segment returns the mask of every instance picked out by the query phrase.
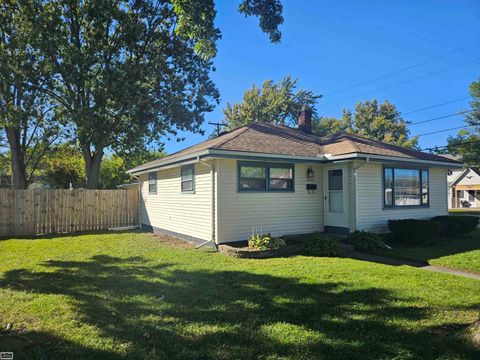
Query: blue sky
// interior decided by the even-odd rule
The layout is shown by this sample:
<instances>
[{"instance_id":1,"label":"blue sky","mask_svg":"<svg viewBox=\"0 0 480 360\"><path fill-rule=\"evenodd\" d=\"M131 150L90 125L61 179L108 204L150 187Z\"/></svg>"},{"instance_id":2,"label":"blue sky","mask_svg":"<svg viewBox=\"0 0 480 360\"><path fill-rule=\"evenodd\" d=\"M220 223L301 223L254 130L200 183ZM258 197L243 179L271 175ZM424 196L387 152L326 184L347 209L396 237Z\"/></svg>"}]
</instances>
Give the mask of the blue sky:
<instances>
[{"instance_id":1,"label":"blue sky","mask_svg":"<svg viewBox=\"0 0 480 360\"><path fill-rule=\"evenodd\" d=\"M245 90L268 79L278 81L288 74L297 79L300 86L326 96L319 101L317 109L320 115L340 117L343 108L353 108L356 102L368 99L389 100L395 104L402 113L468 96L468 86L472 81L480 78L480 0L394 0L385 1L363 0L332 0L324 1L302 0L283 0L285 23L281 26L282 38L281 44L272 44L258 26L258 18L247 19L237 12L238 1L216 0L217 26L221 29L223 37L218 44L218 54L214 62L217 70L212 75L221 95L221 102L213 112L207 114L204 126L207 135L183 133L187 140L180 142L166 141L165 150L170 153L204 140L213 130L208 121L219 122L223 117L222 110L227 102L240 101ZM468 109L468 100L464 100L426 111L404 115L405 119L415 122ZM410 127L412 135L421 134L463 125L463 117L457 116ZM335 94L328 94L400 69L432 59L468 46L468 48L427 64L351 90ZM456 134L456 130L419 138L420 146L424 148L436 145L445 145L448 134ZM417 77L423 78L400 85L390 86ZM435 75L421 76L438 71ZM445 72L440 70L453 67Z\"/></svg>"}]
</instances>

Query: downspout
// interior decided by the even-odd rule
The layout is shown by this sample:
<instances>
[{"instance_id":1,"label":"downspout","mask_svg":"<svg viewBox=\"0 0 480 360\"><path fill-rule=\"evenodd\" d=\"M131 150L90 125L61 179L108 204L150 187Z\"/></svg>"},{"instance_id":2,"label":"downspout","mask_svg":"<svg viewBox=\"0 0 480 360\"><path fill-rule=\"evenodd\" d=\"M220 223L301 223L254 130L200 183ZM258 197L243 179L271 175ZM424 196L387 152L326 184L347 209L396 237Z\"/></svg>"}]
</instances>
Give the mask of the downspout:
<instances>
[{"instance_id":1,"label":"downspout","mask_svg":"<svg viewBox=\"0 0 480 360\"><path fill-rule=\"evenodd\" d=\"M197 160L198 162L206 166L210 169L211 177L211 228L212 230L211 239L204 242L196 247L196 249L198 249L208 244L209 243L213 242L216 248L218 249L216 241L215 232L216 234L215 227L216 227L215 220L215 171L214 166L207 163L200 159L198 155Z\"/></svg>"},{"instance_id":2,"label":"downspout","mask_svg":"<svg viewBox=\"0 0 480 360\"><path fill-rule=\"evenodd\" d=\"M358 185L357 178L358 170L369 162L370 162L370 158L368 156L365 161L358 166L353 168L354 172L353 171L354 178L354 197L355 203L354 201L355 217L355 230L357 230L358 218L358 211L357 207L358 201Z\"/></svg>"}]
</instances>

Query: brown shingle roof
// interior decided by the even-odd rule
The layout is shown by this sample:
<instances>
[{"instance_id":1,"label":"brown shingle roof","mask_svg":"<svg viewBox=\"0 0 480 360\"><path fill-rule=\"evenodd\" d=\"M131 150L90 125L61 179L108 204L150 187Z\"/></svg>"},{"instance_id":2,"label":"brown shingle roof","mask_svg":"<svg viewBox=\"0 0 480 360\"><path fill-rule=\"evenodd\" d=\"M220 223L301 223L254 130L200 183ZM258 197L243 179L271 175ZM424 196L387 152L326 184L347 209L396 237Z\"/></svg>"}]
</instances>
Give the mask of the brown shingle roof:
<instances>
[{"instance_id":1,"label":"brown shingle roof","mask_svg":"<svg viewBox=\"0 0 480 360\"><path fill-rule=\"evenodd\" d=\"M409 149L368 139L363 137L343 132L327 137L319 137L315 135L306 133L301 130L283 126L278 126L259 122L246 125L218 137L187 148L163 158L139 166L129 171L134 172L158 166L173 161L178 158L206 150L222 150L281 155L312 157L316 157L328 154L335 156L359 153L365 154L387 156L402 158L444 162L458 164L457 161L440 156Z\"/></svg>"}]
</instances>

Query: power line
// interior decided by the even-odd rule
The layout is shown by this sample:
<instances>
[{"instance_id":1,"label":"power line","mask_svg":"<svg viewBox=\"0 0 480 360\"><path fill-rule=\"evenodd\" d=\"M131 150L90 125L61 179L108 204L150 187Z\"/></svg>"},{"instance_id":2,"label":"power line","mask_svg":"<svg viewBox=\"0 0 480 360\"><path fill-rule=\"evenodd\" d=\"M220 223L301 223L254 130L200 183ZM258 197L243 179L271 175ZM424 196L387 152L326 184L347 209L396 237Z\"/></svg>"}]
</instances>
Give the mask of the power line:
<instances>
[{"instance_id":1,"label":"power line","mask_svg":"<svg viewBox=\"0 0 480 360\"><path fill-rule=\"evenodd\" d=\"M408 66L392 72L377 77L370 80L364 81L342 89L324 95L324 97L329 96L350 90L361 86L366 85L385 78L398 74L423 65L439 60L448 56L465 50L475 46L480 43L478 42L470 45L450 52L444 54L438 57L432 58L428 60L415 64Z\"/></svg>"},{"instance_id":2,"label":"power line","mask_svg":"<svg viewBox=\"0 0 480 360\"><path fill-rule=\"evenodd\" d=\"M465 100L470 98L470 96L467 96L465 97L449 101L422 108L407 112L404 112L403 115L405 115L419 112L442 106Z\"/></svg>"},{"instance_id":3,"label":"power line","mask_svg":"<svg viewBox=\"0 0 480 360\"><path fill-rule=\"evenodd\" d=\"M433 131L434 132L425 133L413 136L410 137L418 137L430 135L448 131L462 129L466 127L476 126L474 125L462 125L464 126L450 128L441 130Z\"/></svg>"},{"instance_id":4,"label":"power line","mask_svg":"<svg viewBox=\"0 0 480 360\"><path fill-rule=\"evenodd\" d=\"M453 65L443 68L439 70L428 73L396 83L383 87L377 89L371 90L349 97L333 101L323 105L328 105L337 103L349 100L357 97L376 92L392 88L401 85L414 81L446 71L450 70L454 68L470 64L476 62L480 60L479 58L475 58L475 59L465 62Z\"/></svg>"},{"instance_id":5,"label":"power line","mask_svg":"<svg viewBox=\"0 0 480 360\"><path fill-rule=\"evenodd\" d=\"M473 112L475 110L467 110L469 111L464 111L458 112L451 114L433 118L428 119L416 122L411 123L408 125L412 126L425 123L434 121L438 120L455 116L462 115Z\"/></svg>"},{"instance_id":6,"label":"power line","mask_svg":"<svg viewBox=\"0 0 480 360\"><path fill-rule=\"evenodd\" d=\"M476 143L480 143L480 139L476 140L469 140L461 142L451 144L440 146L436 146L434 147L421 149L420 151L427 151L434 150L451 147L459 146L463 145Z\"/></svg>"}]
</instances>

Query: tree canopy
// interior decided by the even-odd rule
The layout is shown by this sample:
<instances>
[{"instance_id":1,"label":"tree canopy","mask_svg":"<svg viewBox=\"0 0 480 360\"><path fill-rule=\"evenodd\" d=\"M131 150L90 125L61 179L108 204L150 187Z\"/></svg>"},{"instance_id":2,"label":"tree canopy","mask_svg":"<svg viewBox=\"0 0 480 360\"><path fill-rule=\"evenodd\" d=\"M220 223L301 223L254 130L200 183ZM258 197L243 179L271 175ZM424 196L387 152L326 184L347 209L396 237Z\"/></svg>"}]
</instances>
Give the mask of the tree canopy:
<instances>
[{"instance_id":1,"label":"tree canopy","mask_svg":"<svg viewBox=\"0 0 480 360\"><path fill-rule=\"evenodd\" d=\"M370 101L360 102L356 104L354 114L349 110L344 110L341 123L334 123L334 128L344 128L345 131L375 140L408 148L418 148L418 137L410 137L410 132L408 128L408 121L404 120L395 105L386 100L380 105L376 99Z\"/></svg>"},{"instance_id":2,"label":"tree canopy","mask_svg":"<svg viewBox=\"0 0 480 360\"><path fill-rule=\"evenodd\" d=\"M409 148L416 148L418 141L417 137L410 138L408 123L401 115L396 106L388 101L379 104L377 100L368 100L357 104L353 113L349 109L344 109L342 118L318 116L317 104L321 96L316 94L312 91L301 88L297 90L297 80L287 76L281 82L276 83L272 80L265 81L261 88L255 85L244 93L242 101L234 104L227 103L224 113L223 123L226 130L231 130L252 122L256 121L280 125L296 126L299 112L304 104L312 110L312 130L316 135L325 136L344 131L359 135L376 140Z\"/></svg>"},{"instance_id":3,"label":"tree canopy","mask_svg":"<svg viewBox=\"0 0 480 360\"><path fill-rule=\"evenodd\" d=\"M480 166L480 79L471 83L470 88L470 93L472 100L470 103L471 108L469 112L465 114L465 123L470 128L460 130L456 137L450 136L448 140L448 152L452 154L461 156L467 166Z\"/></svg>"},{"instance_id":4,"label":"tree canopy","mask_svg":"<svg viewBox=\"0 0 480 360\"><path fill-rule=\"evenodd\" d=\"M53 120L67 125L74 131L84 158L85 165L86 187L97 188L101 162L106 151L128 155L152 141L159 142L163 136L176 136L178 130L199 132L205 113L211 111L218 102L219 94L209 75L214 69L211 59L216 53L216 43L222 34L214 23L216 13L214 0L187 1L183 0L106 0L72 2L68 0L23 0L19 2L0 0L1 24L0 55L2 76L3 94L0 98L5 113L0 113L0 124L7 133L12 157L12 170L24 180L16 182L15 187L21 188L26 186L25 170L27 166L24 154L30 143L22 133L32 134L32 128L41 130L37 113L31 114L31 109L40 110L43 106L33 105L38 97L45 98L55 108ZM280 41L279 25L283 22L281 1L276 0L243 0L239 5L239 12L246 16L258 16L261 30L267 33L272 42ZM50 138L40 131L45 144L51 145ZM18 124L27 123L25 132ZM10 104L13 93L18 99Z\"/></svg>"},{"instance_id":5,"label":"tree canopy","mask_svg":"<svg viewBox=\"0 0 480 360\"><path fill-rule=\"evenodd\" d=\"M264 122L279 125L296 125L298 114L303 105L310 107L314 117L318 116L314 107L321 96L315 94L311 91L307 90L301 88L297 90L297 80L287 76L281 82L276 83L272 80L266 80L260 88L255 85L244 93L243 98L241 102L232 104L228 102L224 111L224 118L223 122L227 131L255 121Z\"/></svg>"}]
</instances>

